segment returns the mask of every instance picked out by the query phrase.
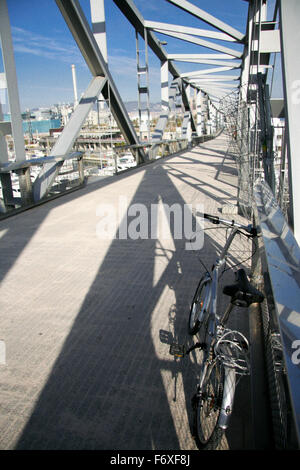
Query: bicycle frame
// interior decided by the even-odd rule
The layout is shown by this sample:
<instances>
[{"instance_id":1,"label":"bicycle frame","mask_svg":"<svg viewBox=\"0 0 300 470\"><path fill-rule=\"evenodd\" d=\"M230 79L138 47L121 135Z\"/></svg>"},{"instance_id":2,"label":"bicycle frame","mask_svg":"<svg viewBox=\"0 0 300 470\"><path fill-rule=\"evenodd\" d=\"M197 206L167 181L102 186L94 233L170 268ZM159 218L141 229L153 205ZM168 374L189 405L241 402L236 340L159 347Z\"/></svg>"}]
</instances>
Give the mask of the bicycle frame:
<instances>
[{"instance_id":1,"label":"bicycle frame","mask_svg":"<svg viewBox=\"0 0 300 470\"><path fill-rule=\"evenodd\" d=\"M211 286L210 287L210 296L206 313L210 318L208 333L212 339L215 335L216 331L216 327L220 321L217 311L218 291L218 283L220 275L220 271L226 260L226 255L232 243L234 238L238 231L238 228L234 227L231 232L219 257L216 261L214 267L213 265L212 274L208 273L203 282L209 282Z\"/></svg>"},{"instance_id":2,"label":"bicycle frame","mask_svg":"<svg viewBox=\"0 0 300 470\"><path fill-rule=\"evenodd\" d=\"M211 349L217 335L217 330L218 326L224 326L233 307L231 302L221 318L217 312L218 290L218 283L221 269L225 262L227 253L241 225L233 227L230 234L220 255L212 269L212 273L207 273L203 281L209 285L209 289L207 293L207 297L204 301L205 309L203 322L208 321L208 327L205 337L206 349L200 377L199 389L200 393L203 388L206 372L208 367L212 367L213 362L210 358ZM225 376L222 405L218 422L218 426L223 429L227 429L229 417L232 411L236 382L236 373L234 368L225 366L224 367Z\"/></svg>"}]
</instances>

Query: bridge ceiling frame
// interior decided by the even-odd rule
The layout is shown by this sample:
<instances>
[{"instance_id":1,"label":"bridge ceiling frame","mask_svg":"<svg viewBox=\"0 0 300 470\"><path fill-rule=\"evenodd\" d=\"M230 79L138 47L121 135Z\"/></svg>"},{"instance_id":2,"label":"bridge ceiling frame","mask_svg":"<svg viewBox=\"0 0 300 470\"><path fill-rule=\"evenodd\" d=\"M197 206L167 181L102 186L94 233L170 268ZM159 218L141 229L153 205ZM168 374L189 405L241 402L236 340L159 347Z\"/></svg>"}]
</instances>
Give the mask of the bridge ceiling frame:
<instances>
[{"instance_id":1,"label":"bridge ceiling frame","mask_svg":"<svg viewBox=\"0 0 300 470\"><path fill-rule=\"evenodd\" d=\"M180 90L185 113L184 118L185 124L189 113L191 129L192 133L197 134L199 127L195 121L188 94L191 87L196 93L202 90L213 108L217 109L213 103L227 94L235 85L230 86L227 81L240 80L240 75L220 75L220 72L235 71L240 71L244 51L235 49L202 38L209 38L228 42L232 44L244 45L245 35L223 22L192 4L182 0L170 1L174 6L182 9L215 28L210 30L198 28L193 28L180 25L164 23L145 19L132 0L112 0L139 34L145 39L145 31L147 35L147 44L161 62L163 67L166 63L173 80L166 96L166 90L162 90L162 113L152 137L155 140L162 135L170 114L170 106L166 105L168 101L168 96L172 96L171 87L175 80L180 79L178 86ZM168 54L164 48L161 41L156 37L155 33L161 34L195 44L218 53L198 54ZM198 63L217 66L199 72L181 73L175 64L176 60L184 62ZM201 77L207 82L202 85ZM210 101L209 97L210 92L212 96ZM223 87L219 86L223 83Z\"/></svg>"}]
</instances>

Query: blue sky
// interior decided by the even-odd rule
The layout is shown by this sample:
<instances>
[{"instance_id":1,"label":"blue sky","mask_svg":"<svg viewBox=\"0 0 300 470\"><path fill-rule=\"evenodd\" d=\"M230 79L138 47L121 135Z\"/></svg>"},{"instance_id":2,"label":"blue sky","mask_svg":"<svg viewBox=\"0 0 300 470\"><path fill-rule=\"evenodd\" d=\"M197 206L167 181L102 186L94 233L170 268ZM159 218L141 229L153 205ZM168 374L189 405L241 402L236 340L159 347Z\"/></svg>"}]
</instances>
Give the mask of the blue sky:
<instances>
[{"instance_id":1,"label":"blue sky","mask_svg":"<svg viewBox=\"0 0 300 470\"><path fill-rule=\"evenodd\" d=\"M87 88L92 77L54 0L7 0L12 32L21 106L22 110L59 103L73 101L73 93L71 65L75 63L79 95ZM135 34L134 30L112 0L105 0L108 57L110 70L124 101L137 100ZM210 29L211 27L189 14L184 12L165 0L134 0L145 19ZM192 0L193 3L239 30L245 33L248 3L241 0ZM160 76L160 63L150 50L149 54L150 72L150 101L155 102L160 100L159 80ZM169 43L164 48L170 53L200 53L204 51L201 47L164 36L156 35ZM202 68L192 64L176 63L178 69L183 72ZM81 6L90 22L90 0L80 0ZM227 47L232 47L232 43L227 43Z\"/></svg>"}]
</instances>

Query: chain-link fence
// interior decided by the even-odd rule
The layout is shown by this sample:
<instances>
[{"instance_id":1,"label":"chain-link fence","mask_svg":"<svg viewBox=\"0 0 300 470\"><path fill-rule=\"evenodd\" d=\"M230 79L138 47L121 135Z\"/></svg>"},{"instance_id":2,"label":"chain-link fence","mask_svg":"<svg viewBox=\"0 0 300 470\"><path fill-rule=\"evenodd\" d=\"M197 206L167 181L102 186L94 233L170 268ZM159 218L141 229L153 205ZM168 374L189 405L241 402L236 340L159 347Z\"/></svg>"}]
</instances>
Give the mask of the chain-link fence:
<instances>
[{"instance_id":1,"label":"chain-link fence","mask_svg":"<svg viewBox=\"0 0 300 470\"><path fill-rule=\"evenodd\" d=\"M230 153L235 156L237 165L239 181L238 188L238 205L241 212L247 218L252 219L253 186L257 178L262 178L269 184L288 222L289 222L289 203L290 197L288 167L288 163L286 155L285 122L281 121L279 126L272 117L268 91L268 87L260 77L256 82L243 87L237 92L226 95L220 103L219 111L224 114L225 130L230 140Z\"/></svg>"}]
</instances>

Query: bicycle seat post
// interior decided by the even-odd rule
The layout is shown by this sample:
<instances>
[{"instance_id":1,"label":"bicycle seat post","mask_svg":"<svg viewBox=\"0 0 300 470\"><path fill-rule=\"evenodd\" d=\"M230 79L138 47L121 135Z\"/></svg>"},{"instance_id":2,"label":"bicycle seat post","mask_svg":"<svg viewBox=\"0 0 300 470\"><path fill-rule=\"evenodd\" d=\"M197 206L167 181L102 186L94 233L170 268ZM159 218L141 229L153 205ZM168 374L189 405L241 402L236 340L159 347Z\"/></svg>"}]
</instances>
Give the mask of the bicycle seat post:
<instances>
[{"instance_id":1,"label":"bicycle seat post","mask_svg":"<svg viewBox=\"0 0 300 470\"><path fill-rule=\"evenodd\" d=\"M230 302L229 302L227 307L223 315L220 320L220 325L224 327L226 324L229 318L229 316L234 306L235 305Z\"/></svg>"}]
</instances>

